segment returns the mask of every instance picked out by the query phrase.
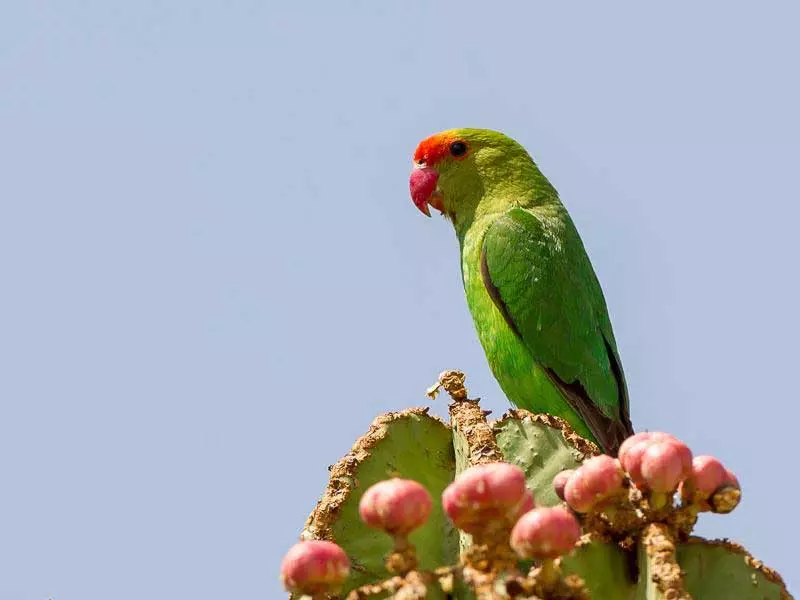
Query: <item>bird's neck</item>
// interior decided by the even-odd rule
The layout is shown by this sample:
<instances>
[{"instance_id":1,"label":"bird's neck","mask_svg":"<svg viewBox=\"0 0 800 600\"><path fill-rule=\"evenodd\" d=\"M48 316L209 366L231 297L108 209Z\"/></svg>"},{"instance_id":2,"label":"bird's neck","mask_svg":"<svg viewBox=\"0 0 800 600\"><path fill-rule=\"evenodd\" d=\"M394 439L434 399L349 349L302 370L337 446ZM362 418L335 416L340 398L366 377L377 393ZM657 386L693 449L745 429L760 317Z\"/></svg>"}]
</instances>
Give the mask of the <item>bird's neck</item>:
<instances>
[{"instance_id":1,"label":"bird's neck","mask_svg":"<svg viewBox=\"0 0 800 600\"><path fill-rule=\"evenodd\" d=\"M514 208L528 209L536 213L541 212L549 216L560 215L564 210L556 191L545 177L536 169L533 177L522 178L501 178L495 184L476 189L472 192L476 197L461 205L470 208L448 215L453 224L462 249L467 235L483 237L483 233L494 220Z\"/></svg>"}]
</instances>

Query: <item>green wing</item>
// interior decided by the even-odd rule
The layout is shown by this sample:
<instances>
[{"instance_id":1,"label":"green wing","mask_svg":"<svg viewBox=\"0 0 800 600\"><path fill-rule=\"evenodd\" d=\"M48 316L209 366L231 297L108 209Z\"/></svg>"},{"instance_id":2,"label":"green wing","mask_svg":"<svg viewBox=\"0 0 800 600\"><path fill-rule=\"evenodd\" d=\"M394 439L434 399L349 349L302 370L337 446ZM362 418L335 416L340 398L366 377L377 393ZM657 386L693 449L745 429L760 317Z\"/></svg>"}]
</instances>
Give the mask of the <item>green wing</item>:
<instances>
[{"instance_id":1,"label":"green wing","mask_svg":"<svg viewBox=\"0 0 800 600\"><path fill-rule=\"evenodd\" d=\"M572 407L582 418L606 452L614 453L622 441L632 433L626 384L602 290L574 225L562 206L529 210L516 207L499 218L487 229L481 252L481 274L487 290L508 324Z\"/></svg>"}]
</instances>

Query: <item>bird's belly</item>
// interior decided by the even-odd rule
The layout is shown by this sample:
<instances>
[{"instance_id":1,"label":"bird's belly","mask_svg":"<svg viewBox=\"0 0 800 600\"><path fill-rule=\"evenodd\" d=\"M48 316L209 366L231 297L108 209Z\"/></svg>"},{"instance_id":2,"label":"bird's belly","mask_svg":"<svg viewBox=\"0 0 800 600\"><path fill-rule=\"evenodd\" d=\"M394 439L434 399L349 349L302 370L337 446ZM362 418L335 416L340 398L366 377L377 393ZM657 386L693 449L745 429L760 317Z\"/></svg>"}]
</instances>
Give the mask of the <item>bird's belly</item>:
<instances>
[{"instance_id":1,"label":"bird's belly","mask_svg":"<svg viewBox=\"0 0 800 600\"><path fill-rule=\"evenodd\" d=\"M542 412L567 417L573 412L559 391L554 387L546 373L536 362L527 347L511 328L487 292L479 273L472 273L468 276L465 268L465 285L468 303L478 335L493 374L510 402L518 407L535 412Z\"/></svg>"}]
</instances>

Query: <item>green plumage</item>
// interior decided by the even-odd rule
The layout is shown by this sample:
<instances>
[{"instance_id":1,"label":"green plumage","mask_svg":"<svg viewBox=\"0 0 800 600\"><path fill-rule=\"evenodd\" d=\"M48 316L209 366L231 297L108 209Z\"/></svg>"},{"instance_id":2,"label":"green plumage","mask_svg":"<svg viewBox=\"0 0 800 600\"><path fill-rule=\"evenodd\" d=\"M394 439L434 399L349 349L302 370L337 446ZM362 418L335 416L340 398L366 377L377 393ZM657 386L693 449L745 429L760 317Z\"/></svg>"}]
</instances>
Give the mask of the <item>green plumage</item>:
<instances>
[{"instance_id":1,"label":"green plumage","mask_svg":"<svg viewBox=\"0 0 800 600\"><path fill-rule=\"evenodd\" d=\"M488 130L462 129L437 134L447 145L456 140L466 143L469 151L462 157L445 156L435 165L444 211L453 222L461 247L461 266L468 305L492 371L511 402L518 407L564 417L580 434L593 438L607 453L615 453L622 441L632 433L626 385L602 290L575 226L554 189L521 146L504 135Z\"/></svg>"}]
</instances>

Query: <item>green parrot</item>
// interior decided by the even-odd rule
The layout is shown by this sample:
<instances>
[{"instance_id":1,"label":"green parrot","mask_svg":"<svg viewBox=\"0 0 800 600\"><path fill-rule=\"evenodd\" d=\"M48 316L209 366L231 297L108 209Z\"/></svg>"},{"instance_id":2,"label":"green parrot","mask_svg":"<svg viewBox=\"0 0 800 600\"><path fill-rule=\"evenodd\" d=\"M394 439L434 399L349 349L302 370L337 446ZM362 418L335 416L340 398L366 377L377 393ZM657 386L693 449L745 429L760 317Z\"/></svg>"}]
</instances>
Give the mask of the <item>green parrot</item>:
<instances>
[{"instance_id":1,"label":"green parrot","mask_svg":"<svg viewBox=\"0 0 800 600\"><path fill-rule=\"evenodd\" d=\"M438 133L422 141L416 149L410 183L412 202L429 217L431 205L452 221L460 244L462 276L467 302L491 369L508 399L518 407L563 417L580 434L596 441L604 452L615 455L622 441L632 434L627 387L603 293L575 225L554 189L522 146L502 133L481 129L455 129Z\"/></svg>"}]
</instances>

